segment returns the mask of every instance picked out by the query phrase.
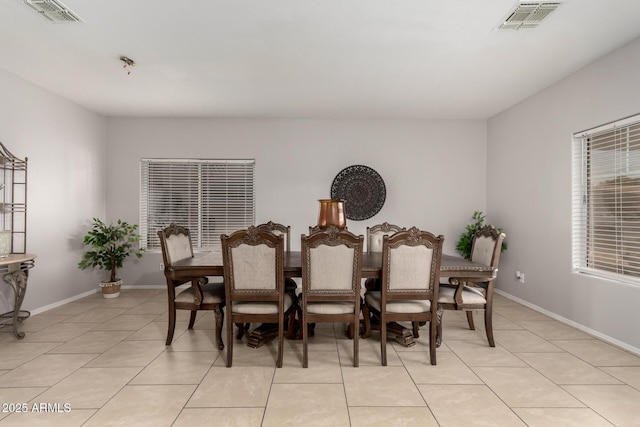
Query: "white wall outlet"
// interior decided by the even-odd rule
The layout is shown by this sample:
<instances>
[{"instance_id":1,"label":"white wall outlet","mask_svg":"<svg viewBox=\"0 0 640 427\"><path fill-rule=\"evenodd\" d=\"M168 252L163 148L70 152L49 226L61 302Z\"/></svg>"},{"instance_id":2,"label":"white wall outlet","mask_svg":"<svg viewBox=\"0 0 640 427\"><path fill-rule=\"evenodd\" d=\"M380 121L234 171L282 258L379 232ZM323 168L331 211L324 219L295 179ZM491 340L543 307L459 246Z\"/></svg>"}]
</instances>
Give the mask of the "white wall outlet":
<instances>
[{"instance_id":1,"label":"white wall outlet","mask_svg":"<svg viewBox=\"0 0 640 427\"><path fill-rule=\"evenodd\" d=\"M162 263L160 263L160 270L163 271L164 271L164 264Z\"/></svg>"},{"instance_id":2,"label":"white wall outlet","mask_svg":"<svg viewBox=\"0 0 640 427\"><path fill-rule=\"evenodd\" d=\"M520 273L519 282L521 283L525 283L525 274L521 272Z\"/></svg>"}]
</instances>

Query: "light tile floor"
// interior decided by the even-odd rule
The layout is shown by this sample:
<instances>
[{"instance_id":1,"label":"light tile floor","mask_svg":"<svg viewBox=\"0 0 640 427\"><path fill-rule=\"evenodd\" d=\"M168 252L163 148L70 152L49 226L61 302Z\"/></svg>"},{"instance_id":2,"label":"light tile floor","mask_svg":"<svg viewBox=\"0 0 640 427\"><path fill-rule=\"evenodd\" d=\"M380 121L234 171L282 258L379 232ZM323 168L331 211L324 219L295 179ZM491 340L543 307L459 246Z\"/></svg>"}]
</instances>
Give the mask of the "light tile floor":
<instances>
[{"instance_id":1,"label":"light tile floor","mask_svg":"<svg viewBox=\"0 0 640 427\"><path fill-rule=\"evenodd\" d=\"M164 290L124 290L118 299L103 299L98 293L27 319L22 326L27 335L22 341L14 338L9 327L0 329L0 426L23 425L94 426L120 425L125 426L338 426L640 426L640 358L500 296L496 296L494 317L496 348L488 348L480 312L477 316L478 331L469 331L463 313L447 311L444 316L444 342L437 354L438 366L429 365L425 330L415 347L407 348L388 342L388 367L380 366L379 334L374 332L369 340L360 340L360 368L352 367L352 342L343 336L344 325L317 325L316 336L311 339L309 369L301 368L302 346L300 341L285 342L284 368L275 369L276 345L273 341L255 350L236 342L232 368L225 368L225 353L214 350L214 316L202 312L194 330L187 331L188 313L180 312L173 345L164 346L167 317Z\"/></svg>"}]
</instances>

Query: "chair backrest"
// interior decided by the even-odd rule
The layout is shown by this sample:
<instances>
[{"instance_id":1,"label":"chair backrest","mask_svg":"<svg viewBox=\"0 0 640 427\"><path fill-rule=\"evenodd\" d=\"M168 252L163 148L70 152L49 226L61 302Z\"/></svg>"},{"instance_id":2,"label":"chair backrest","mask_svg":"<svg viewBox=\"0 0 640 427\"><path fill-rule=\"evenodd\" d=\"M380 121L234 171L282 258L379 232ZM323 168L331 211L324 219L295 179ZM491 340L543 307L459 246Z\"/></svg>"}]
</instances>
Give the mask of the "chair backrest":
<instances>
[{"instance_id":1,"label":"chair backrest","mask_svg":"<svg viewBox=\"0 0 640 427\"><path fill-rule=\"evenodd\" d=\"M309 226L309 235L313 234L314 233L320 232L325 230L316 225L317 226ZM330 226L326 228L328 229L329 228L335 228L337 227L331 226ZM342 230L348 231L348 227L346 227Z\"/></svg>"},{"instance_id":2,"label":"chair backrest","mask_svg":"<svg viewBox=\"0 0 640 427\"><path fill-rule=\"evenodd\" d=\"M486 225L475 233L472 246L471 257L471 261L498 268L498 265L503 241L506 235L490 225Z\"/></svg>"},{"instance_id":3,"label":"chair backrest","mask_svg":"<svg viewBox=\"0 0 640 427\"><path fill-rule=\"evenodd\" d=\"M408 230L398 232L390 236L383 236L383 266L382 277L384 294L389 299L436 299L439 285L439 275L444 236L436 236L429 232L420 230L414 226ZM434 309L435 304L431 304Z\"/></svg>"},{"instance_id":4,"label":"chair backrest","mask_svg":"<svg viewBox=\"0 0 640 427\"><path fill-rule=\"evenodd\" d=\"M302 272L303 293L311 298L315 296L320 297L332 294L341 294L352 299L354 294L360 294L360 285L363 244L363 236L357 236L345 230L339 230L334 227L330 227L325 230L318 231L308 236L301 236Z\"/></svg>"},{"instance_id":5,"label":"chair backrest","mask_svg":"<svg viewBox=\"0 0 640 427\"><path fill-rule=\"evenodd\" d=\"M247 229L239 230L228 236L223 234L221 238L225 283L228 301L235 300L273 300L282 294L281 289L284 283L284 236L278 236L269 231L251 226Z\"/></svg>"},{"instance_id":6,"label":"chair backrest","mask_svg":"<svg viewBox=\"0 0 640 427\"><path fill-rule=\"evenodd\" d=\"M157 232L159 237L165 266L171 266L174 262L193 257L193 249L189 229L178 225L172 222L169 226Z\"/></svg>"},{"instance_id":7,"label":"chair backrest","mask_svg":"<svg viewBox=\"0 0 640 427\"><path fill-rule=\"evenodd\" d=\"M375 225L371 227L367 227L366 230L367 252L382 252L383 240L384 235L391 235L397 232L406 230L405 228L385 222L384 223Z\"/></svg>"},{"instance_id":8,"label":"chair backrest","mask_svg":"<svg viewBox=\"0 0 640 427\"><path fill-rule=\"evenodd\" d=\"M290 251L290 231L291 227L281 224L272 222L274 221L269 221L269 222L261 224L254 226L258 229L265 230L270 232L276 235L283 235L285 240L285 249L284 247L285 252Z\"/></svg>"}]
</instances>

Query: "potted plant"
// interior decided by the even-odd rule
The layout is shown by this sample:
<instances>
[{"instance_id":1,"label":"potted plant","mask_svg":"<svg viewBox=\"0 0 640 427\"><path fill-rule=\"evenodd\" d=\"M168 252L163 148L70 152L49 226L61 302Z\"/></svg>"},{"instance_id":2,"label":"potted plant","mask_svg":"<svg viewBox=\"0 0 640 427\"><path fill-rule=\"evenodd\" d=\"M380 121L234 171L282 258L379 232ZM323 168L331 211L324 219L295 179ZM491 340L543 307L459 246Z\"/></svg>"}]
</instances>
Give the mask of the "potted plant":
<instances>
[{"instance_id":1,"label":"potted plant","mask_svg":"<svg viewBox=\"0 0 640 427\"><path fill-rule=\"evenodd\" d=\"M91 248L84 253L78 265L79 269L96 268L109 272L109 278L100 283L104 298L114 298L119 295L122 280L116 276L117 269L122 267L124 261L130 255L134 255L138 258L142 257L143 249L136 245L142 237L137 233L138 226L119 220L115 223L107 224L97 218L93 218L92 227L84 237L84 245Z\"/></svg>"},{"instance_id":2,"label":"potted plant","mask_svg":"<svg viewBox=\"0 0 640 427\"><path fill-rule=\"evenodd\" d=\"M466 259L470 259L472 246L475 233L484 226L485 216L482 211L475 211L472 216L473 222L467 225L464 231L460 236L455 249ZM503 241L501 249L503 253L507 248L507 244ZM495 227L498 231L502 232L501 228Z\"/></svg>"}]
</instances>

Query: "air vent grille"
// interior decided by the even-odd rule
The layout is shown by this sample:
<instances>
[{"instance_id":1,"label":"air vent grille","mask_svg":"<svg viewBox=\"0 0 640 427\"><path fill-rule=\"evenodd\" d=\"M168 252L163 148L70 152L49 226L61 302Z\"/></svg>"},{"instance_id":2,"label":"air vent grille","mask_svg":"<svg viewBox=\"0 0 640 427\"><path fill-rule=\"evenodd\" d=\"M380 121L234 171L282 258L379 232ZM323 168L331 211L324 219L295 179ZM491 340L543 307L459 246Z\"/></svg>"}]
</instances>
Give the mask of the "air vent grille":
<instances>
[{"instance_id":1,"label":"air vent grille","mask_svg":"<svg viewBox=\"0 0 640 427\"><path fill-rule=\"evenodd\" d=\"M54 22L75 22L82 21L80 17L69 9L63 4L56 0L23 0L23 2L48 20Z\"/></svg>"},{"instance_id":2,"label":"air vent grille","mask_svg":"<svg viewBox=\"0 0 640 427\"><path fill-rule=\"evenodd\" d=\"M525 3L518 3L497 28L500 30L506 30L510 29L515 30L537 27L548 15L560 6L560 2L529 2Z\"/></svg>"}]
</instances>

